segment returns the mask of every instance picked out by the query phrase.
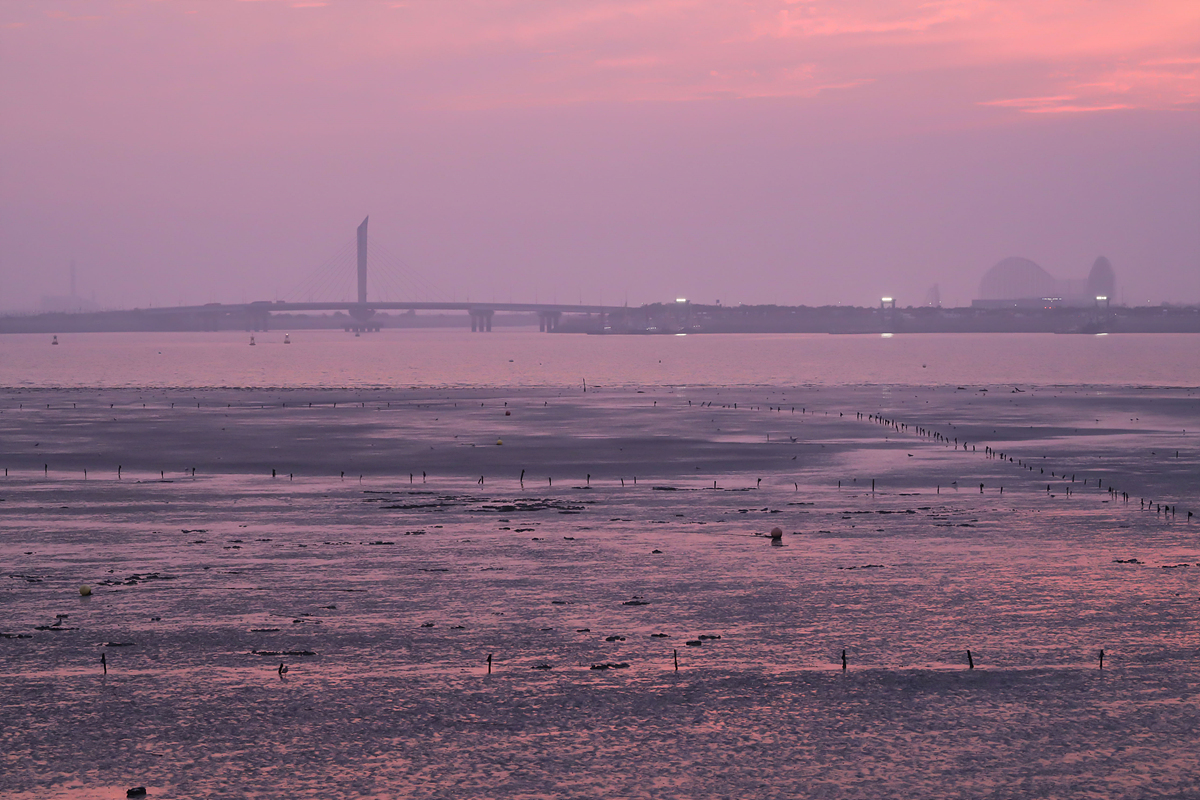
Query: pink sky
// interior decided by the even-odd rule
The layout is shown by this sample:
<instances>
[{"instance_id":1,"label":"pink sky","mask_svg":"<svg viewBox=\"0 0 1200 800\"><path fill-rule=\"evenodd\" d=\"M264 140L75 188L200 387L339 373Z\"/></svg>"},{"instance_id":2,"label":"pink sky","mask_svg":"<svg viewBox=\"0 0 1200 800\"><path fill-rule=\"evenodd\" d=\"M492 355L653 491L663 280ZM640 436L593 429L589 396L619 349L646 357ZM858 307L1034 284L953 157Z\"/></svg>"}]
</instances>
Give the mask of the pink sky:
<instances>
[{"instance_id":1,"label":"pink sky","mask_svg":"<svg viewBox=\"0 0 1200 800\"><path fill-rule=\"evenodd\" d=\"M1112 259L1125 302L1200 300L1200 2L1098 2L784 2L669 0L326 0L0 0L0 238L1 308L33 309L43 294L64 294L69 261L78 262L80 293L112 306L287 298L345 242L369 212L374 236L445 297L640 303L687 296L703 302L872 303L883 293L916 305L937 282L947 303L968 304L983 270L1006 255L1027 255L1061 278L1081 277L1100 253Z\"/></svg>"}]
</instances>

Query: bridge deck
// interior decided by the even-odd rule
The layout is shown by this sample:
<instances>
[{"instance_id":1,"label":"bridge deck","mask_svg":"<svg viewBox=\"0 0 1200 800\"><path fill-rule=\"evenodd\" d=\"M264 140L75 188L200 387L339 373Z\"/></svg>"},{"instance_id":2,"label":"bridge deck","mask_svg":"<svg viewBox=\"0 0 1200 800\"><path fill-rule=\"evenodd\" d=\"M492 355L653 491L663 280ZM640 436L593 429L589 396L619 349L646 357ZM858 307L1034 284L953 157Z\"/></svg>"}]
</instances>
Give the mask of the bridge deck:
<instances>
[{"instance_id":1,"label":"bridge deck","mask_svg":"<svg viewBox=\"0 0 1200 800\"><path fill-rule=\"evenodd\" d=\"M263 313L295 311L349 311L358 309L383 310L408 310L490 312L593 313L611 313L628 309L623 306L528 303L468 302L369 302L361 304L356 302L312 302L257 301L243 304L226 304L216 303L194 306L160 307L141 309L143 313Z\"/></svg>"}]
</instances>

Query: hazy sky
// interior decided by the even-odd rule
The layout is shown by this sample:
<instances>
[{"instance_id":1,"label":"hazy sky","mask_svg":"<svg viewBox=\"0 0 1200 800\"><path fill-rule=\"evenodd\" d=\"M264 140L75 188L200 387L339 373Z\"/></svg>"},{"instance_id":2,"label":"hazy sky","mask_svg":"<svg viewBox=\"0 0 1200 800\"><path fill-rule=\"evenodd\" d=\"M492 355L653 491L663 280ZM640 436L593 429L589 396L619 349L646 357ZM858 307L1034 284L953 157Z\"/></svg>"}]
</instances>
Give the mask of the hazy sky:
<instances>
[{"instance_id":1,"label":"hazy sky","mask_svg":"<svg viewBox=\"0 0 1200 800\"><path fill-rule=\"evenodd\" d=\"M986 267L1009 255L1029 256L1060 278L1082 278L1100 253L1112 259L1125 302L1200 301L1200 2L1189 0L956 0L924 2L837 0L0 0L0 308L36 309L43 294L66 294L69 262L77 261L79 293L109 306L304 298L300 290L325 283L319 269L352 241L357 224L370 213L371 235L433 289L408 299L554 300L636 304L686 296L700 303L873 304L885 293L916 305L936 282L947 304L968 304Z\"/></svg>"}]
</instances>

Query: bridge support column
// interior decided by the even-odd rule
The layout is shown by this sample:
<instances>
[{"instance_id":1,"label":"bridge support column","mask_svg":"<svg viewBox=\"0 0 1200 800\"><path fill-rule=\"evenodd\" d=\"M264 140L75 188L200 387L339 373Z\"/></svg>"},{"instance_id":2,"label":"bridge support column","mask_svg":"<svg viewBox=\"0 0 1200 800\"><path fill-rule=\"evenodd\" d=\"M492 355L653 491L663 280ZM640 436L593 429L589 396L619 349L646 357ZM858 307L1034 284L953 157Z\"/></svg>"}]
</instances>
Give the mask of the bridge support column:
<instances>
[{"instance_id":1,"label":"bridge support column","mask_svg":"<svg viewBox=\"0 0 1200 800\"><path fill-rule=\"evenodd\" d=\"M492 328L492 322L495 312L491 310L481 309L470 309L469 313L471 320L471 328L472 332L491 332Z\"/></svg>"},{"instance_id":2,"label":"bridge support column","mask_svg":"<svg viewBox=\"0 0 1200 800\"><path fill-rule=\"evenodd\" d=\"M247 329L255 331L268 331L269 312L257 309L252 309L247 312Z\"/></svg>"},{"instance_id":3,"label":"bridge support column","mask_svg":"<svg viewBox=\"0 0 1200 800\"><path fill-rule=\"evenodd\" d=\"M544 332L553 332L558 326L561 316L561 312L553 311L546 311L544 312L539 312L539 331Z\"/></svg>"}]
</instances>

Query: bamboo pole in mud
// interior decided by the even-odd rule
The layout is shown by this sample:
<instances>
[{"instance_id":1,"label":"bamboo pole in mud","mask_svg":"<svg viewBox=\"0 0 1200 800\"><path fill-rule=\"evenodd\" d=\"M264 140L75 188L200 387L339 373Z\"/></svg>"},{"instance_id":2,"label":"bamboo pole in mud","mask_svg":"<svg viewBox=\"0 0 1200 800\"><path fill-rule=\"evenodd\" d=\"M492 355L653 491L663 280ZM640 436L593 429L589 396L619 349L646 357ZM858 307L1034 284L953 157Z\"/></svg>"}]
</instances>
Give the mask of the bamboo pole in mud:
<instances>
[{"instance_id":1,"label":"bamboo pole in mud","mask_svg":"<svg viewBox=\"0 0 1200 800\"><path fill-rule=\"evenodd\" d=\"M843 672L847 670L848 664L846 651L844 648L841 655L842 667Z\"/></svg>"},{"instance_id":2,"label":"bamboo pole in mud","mask_svg":"<svg viewBox=\"0 0 1200 800\"><path fill-rule=\"evenodd\" d=\"M966 652L967 654L969 669L972 670L975 668L973 659L971 651L968 649Z\"/></svg>"},{"instance_id":3,"label":"bamboo pole in mud","mask_svg":"<svg viewBox=\"0 0 1200 800\"><path fill-rule=\"evenodd\" d=\"M489 653L487 657L487 674L491 675L492 669L492 654Z\"/></svg>"},{"instance_id":4,"label":"bamboo pole in mud","mask_svg":"<svg viewBox=\"0 0 1200 800\"><path fill-rule=\"evenodd\" d=\"M678 659L677 649L673 649L674 670L677 672L679 670Z\"/></svg>"},{"instance_id":5,"label":"bamboo pole in mud","mask_svg":"<svg viewBox=\"0 0 1200 800\"><path fill-rule=\"evenodd\" d=\"M1104 655L1104 651L1102 648L1099 653L1099 669L1103 670Z\"/></svg>"}]
</instances>

